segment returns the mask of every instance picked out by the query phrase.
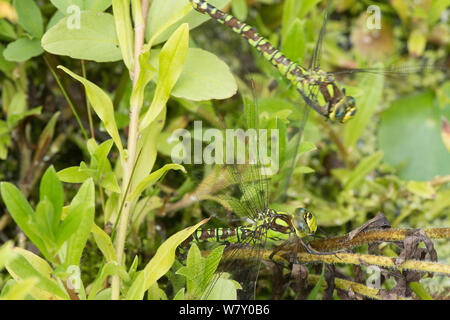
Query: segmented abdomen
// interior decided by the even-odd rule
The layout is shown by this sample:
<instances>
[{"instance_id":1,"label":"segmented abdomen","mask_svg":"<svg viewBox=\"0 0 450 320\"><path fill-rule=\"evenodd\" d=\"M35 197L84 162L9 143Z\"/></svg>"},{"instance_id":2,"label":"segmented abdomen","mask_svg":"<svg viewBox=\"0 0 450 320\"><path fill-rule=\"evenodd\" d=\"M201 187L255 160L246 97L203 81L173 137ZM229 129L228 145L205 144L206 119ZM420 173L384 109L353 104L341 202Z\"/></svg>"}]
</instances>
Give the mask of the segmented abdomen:
<instances>
[{"instance_id":1,"label":"segmented abdomen","mask_svg":"<svg viewBox=\"0 0 450 320\"><path fill-rule=\"evenodd\" d=\"M202 13L206 13L219 22L230 28L235 32L239 34L243 37L259 52L278 69L280 73L290 81L297 87L297 84L303 80L304 72L303 68L289 59L268 41L257 32L255 28L252 27L232 16L222 11L211 5L205 0L189 0L197 11Z\"/></svg>"},{"instance_id":2,"label":"segmented abdomen","mask_svg":"<svg viewBox=\"0 0 450 320\"><path fill-rule=\"evenodd\" d=\"M251 236L252 238L256 232L249 227L243 226L245 227L229 228L202 229L198 229L194 232L190 241L200 241L219 242L223 242L238 243L246 239Z\"/></svg>"}]
</instances>

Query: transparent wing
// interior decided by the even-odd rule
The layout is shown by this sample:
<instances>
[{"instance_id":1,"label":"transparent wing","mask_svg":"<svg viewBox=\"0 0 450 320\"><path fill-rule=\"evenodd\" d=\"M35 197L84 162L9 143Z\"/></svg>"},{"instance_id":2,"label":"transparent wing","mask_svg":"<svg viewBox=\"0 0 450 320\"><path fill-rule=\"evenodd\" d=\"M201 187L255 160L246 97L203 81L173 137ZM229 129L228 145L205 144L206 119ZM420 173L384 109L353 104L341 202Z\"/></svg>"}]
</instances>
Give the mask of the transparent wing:
<instances>
[{"instance_id":1,"label":"transparent wing","mask_svg":"<svg viewBox=\"0 0 450 320\"><path fill-rule=\"evenodd\" d=\"M254 231L254 235L247 238L242 242L229 244L224 251L223 255L216 272L211 279L201 299L212 299L216 298L214 292L220 284L218 282L225 274L229 275L231 279L239 283L240 287L237 297L240 300L250 300L255 299L255 288L261 265L262 254L266 244L267 234L267 230L263 225Z\"/></svg>"},{"instance_id":2,"label":"transparent wing","mask_svg":"<svg viewBox=\"0 0 450 320\"><path fill-rule=\"evenodd\" d=\"M324 19L322 25L317 42L316 43L314 52L310 64L309 69L317 70L320 69L321 62L322 46L324 37L326 32L326 28L328 17L328 15L329 1L327 0L326 7L324 15Z\"/></svg>"},{"instance_id":3,"label":"transparent wing","mask_svg":"<svg viewBox=\"0 0 450 320\"><path fill-rule=\"evenodd\" d=\"M389 77L403 77L408 76L414 74L420 74L432 72L437 71L448 71L447 67L441 66L432 65L424 64L420 64L416 65L408 65L392 66L385 68L363 68L342 70L331 72L329 72L330 74L337 75L364 73L383 75Z\"/></svg>"}]
</instances>

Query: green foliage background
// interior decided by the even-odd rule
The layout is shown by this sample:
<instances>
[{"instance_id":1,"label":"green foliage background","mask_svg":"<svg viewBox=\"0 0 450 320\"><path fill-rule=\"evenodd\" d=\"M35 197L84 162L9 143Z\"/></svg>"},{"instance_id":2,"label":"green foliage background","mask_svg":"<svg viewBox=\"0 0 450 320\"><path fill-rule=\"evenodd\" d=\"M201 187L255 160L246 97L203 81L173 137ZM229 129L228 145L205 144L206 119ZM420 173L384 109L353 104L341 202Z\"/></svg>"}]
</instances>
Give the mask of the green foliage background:
<instances>
[{"instance_id":1,"label":"green foliage background","mask_svg":"<svg viewBox=\"0 0 450 320\"><path fill-rule=\"evenodd\" d=\"M83 287L75 294L80 298L111 298L111 289L102 287L104 280L119 275L124 285L120 298L166 298L165 287L184 288L181 276L172 270L167 277L161 278L172 267L176 247L186 239L207 215L197 202L173 211L194 188L191 167L172 164L171 153L174 143L167 140L177 128L193 131L194 120L203 120L203 129L247 128L253 102L258 101L260 127L280 130L282 137L280 148L280 173L271 180L271 207L288 212L305 205L315 213L320 226L329 234L345 234L382 211L393 227L414 228L450 226L450 90L448 72L450 44L449 1L424 1L415 5L406 0L374 2L353 0L331 1L329 21L324 41L321 67L327 72L353 68L406 66L407 71L418 71L408 66L435 65L439 68L399 75L364 73L338 77L348 94L355 96L359 110L355 118L345 125L329 123L314 112L310 112L296 168L286 195L282 193L294 147L291 130L301 117L304 103L298 93L272 66L238 35L192 10L187 0L152 0L146 21L139 21L137 1L74 0L69 3L81 9L79 19L66 1L22 0L3 2L0 24L0 69L2 117L0 123L0 173L3 204L0 222L1 243L6 242L0 249L1 298L24 299L73 298L72 291L64 284L74 279ZM228 10L254 27L293 60L307 67L321 26L325 7L322 1L218 0L210 3ZM132 208L126 233L125 265L120 265L110 231L122 228L116 220L127 185L124 178L129 157L130 109L134 104L140 112L139 140L135 154L137 162L127 200ZM447 298L450 286L448 277L438 276L421 282L433 298ZM146 25L144 46L139 60L135 61L132 23ZM382 12L381 30L367 31L367 8L375 3ZM450 249L448 240L435 241L440 262L449 265ZM133 71L137 63L142 68L133 86ZM175 290L176 298L183 297L184 291ZM73 274L71 266L79 267L80 272ZM270 298L267 290L258 297ZM344 267L342 271L351 274L351 267Z\"/></svg>"}]
</instances>

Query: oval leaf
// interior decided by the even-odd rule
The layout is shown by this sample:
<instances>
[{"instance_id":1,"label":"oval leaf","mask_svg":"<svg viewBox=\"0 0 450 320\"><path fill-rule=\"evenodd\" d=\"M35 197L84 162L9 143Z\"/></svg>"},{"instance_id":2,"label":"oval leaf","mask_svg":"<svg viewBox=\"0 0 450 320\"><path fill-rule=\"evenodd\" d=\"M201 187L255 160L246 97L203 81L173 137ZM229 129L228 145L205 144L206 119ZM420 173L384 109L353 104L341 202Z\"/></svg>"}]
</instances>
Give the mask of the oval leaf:
<instances>
[{"instance_id":1,"label":"oval leaf","mask_svg":"<svg viewBox=\"0 0 450 320\"><path fill-rule=\"evenodd\" d=\"M92 60L99 62L108 62L121 60L122 56L116 34L115 24L113 16L107 13L98 13L91 11L81 11L77 22L76 17L68 16L59 21L56 25L49 29L44 35L41 42L44 49L51 53L59 55L66 55L76 59Z\"/></svg>"}]
</instances>

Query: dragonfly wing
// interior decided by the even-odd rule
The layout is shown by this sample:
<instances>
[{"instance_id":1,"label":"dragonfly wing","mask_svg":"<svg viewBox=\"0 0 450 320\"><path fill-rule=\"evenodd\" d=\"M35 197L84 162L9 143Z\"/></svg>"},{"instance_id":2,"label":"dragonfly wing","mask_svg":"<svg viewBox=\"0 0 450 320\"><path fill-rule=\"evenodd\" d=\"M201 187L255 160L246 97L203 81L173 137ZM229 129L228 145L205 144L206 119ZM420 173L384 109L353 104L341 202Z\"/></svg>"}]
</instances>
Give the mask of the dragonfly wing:
<instances>
[{"instance_id":1,"label":"dragonfly wing","mask_svg":"<svg viewBox=\"0 0 450 320\"><path fill-rule=\"evenodd\" d=\"M326 28L328 17L329 0L327 0L327 1L324 18L317 42L316 43L313 55L310 64L309 69L316 70L320 69L323 40L326 32Z\"/></svg>"},{"instance_id":2,"label":"dragonfly wing","mask_svg":"<svg viewBox=\"0 0 450 320\"><path fill-rule=\"evenodd\" d=\"M396 78L400 78L411 75L416 74L421 74L436 71L447 71L447 68L439 66L422 64L423 65L409 65L393 66L385 68L364 68L341 70L329 73L335 75L341 75L362 73L366 73L378 75L382 75L387 77Z\"/></svg>"},{"instance_id":3,"label":"dragonfly wing","mask_svg":"<svg viewBox=\"0 0 450 320\"><path fill-rule=\"evenodd\" d=\"M232 274L232 279L236 281L240 284L241 288L238 292L238 300L250 300L255 299L255 294L256 284L261 266L261 260L266 245L267 233L265 226L259 226L255 232L259 235L255 234L251 237L244 240L240 243L231 244L225 251L220 265L219 266L219 277L221 272L226 272Z\"/></svg>"}]
</instances>

